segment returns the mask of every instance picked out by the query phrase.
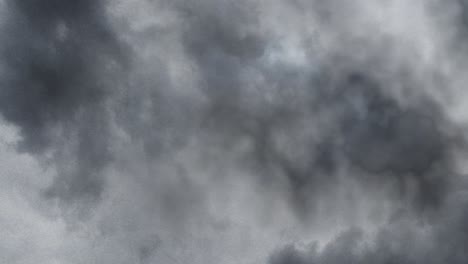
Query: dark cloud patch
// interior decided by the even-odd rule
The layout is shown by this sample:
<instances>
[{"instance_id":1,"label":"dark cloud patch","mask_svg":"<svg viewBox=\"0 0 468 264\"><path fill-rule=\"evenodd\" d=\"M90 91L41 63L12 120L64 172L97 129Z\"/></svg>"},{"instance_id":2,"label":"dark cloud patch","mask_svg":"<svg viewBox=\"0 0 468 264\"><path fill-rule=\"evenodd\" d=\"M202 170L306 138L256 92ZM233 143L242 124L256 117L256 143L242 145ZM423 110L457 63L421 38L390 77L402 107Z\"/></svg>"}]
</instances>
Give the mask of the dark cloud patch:
<instances>
[{"instance_id":1,"label":"dark cloud patch","mask_svg":"<svg viewBox=\"0 0 468 264\"><path fill-rule=\"evenodd\" d=\"M415 204L422 209L432 208L440 205L450 182L450 178L453 174L450 153L456 141L445 133L456 128L451 127L440 113L438 106L430 101L416 102L409 106L402 106L396 99L384 94L379 86L385 85L361 74L353 73L349 76L343 96L347 98L349 105L341 122L341 131L343 138L343 152L352 164L373 175L379 176L377 181L396 181L402 195L416 191ZM409 190L409 184L416 184L416 190Z\"/></svg>"},{"instance_id":2,"label":"dark cloud patch","mask_svg":"<svg viewBox=\"0 0 468 264\"><path fill-rule=\"evenodd\" d=\"M454 29L456 33L453 40L450 44L453 51L466 53L466 48L464 44L462 44L466 42L468 35L467 27L468 23L468 1L464 0L455 0L445 4L435 3L433 8L435 16L442 16L447 14L443 12L447 10L452 10L453 14L454 15L448 18L455 21Z\"/></svg>"},{"instance_id":3,"label":"dark cloud patch","mask_svg":"<svg viewBox=\"0 0 468 264\"><path fill-rule=\"evenodd\" d=\"M155 254L162 245L162 242L160 238L156 235L152 235L142 241L138 247L138 254L140 263L150 263L150 261L151 257Z\"/></svg>"},{"instance_id":4,"label":"dark cloud patch","mask_svg":"<svg viewBox=\"0 0 468 264\"><path fill-rule=\"evenodd\" d=\"M81 0L77 1L62 1L54 0L44 3L34 0L23 0L9 3L14 5L23 12L31 21L40 22L38 26L45 25L56 19L74 20L83 18L83 16L89 17L89 16L93 17L92 13L97 14L100 12L102 1Z\"/></svg>"},{"instance_id":5,"label":"dark cloud patch","mask_svg":"<svg viewBox=\"0 0 468 264\"><path fill-rule=\"evenodd\" d=\"M74 147L69 158L75 160L73 173L61 171L56 183L49 193L66 200L83 196L98 197L103 185L99 175L110 155L106 141L109 136L108 115L105 105L105 99L112 91L111 86L115 84L112 78L118 70L122 68L125 56L122 48L105 19L103 1L46 1L22 0L20 1L8 1L8 16L2 32L2 88L0 98L0 111L6 120L19 127L22 138L19 146L20 150L38 154L51 150L57 153L70 150L59 150L51 146Z\"/></svg>"},{"instance_id":6,"label":"dark cloud patch","mask_svg":"<svg viewBox=\"0 0 468 264\"><path fill-rule=\"evenodd\" d=\"M310 246L308 254L303 254L299 251L292 245L288 245L272 255L269 260L269 263L274 264L313 264L317 263L316 256L315 258L316 252L316 246Z\"/></svg>"}]
</instances>

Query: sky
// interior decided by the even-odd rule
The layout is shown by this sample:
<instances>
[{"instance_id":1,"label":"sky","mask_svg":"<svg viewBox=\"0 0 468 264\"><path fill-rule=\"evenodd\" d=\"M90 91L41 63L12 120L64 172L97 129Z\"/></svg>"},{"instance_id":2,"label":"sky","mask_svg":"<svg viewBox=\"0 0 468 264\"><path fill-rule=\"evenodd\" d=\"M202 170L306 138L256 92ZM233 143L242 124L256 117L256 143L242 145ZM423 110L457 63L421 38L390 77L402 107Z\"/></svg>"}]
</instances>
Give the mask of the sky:
<instances>
[{"instance_id":1,"label":"sky","mask_svg":"<svg viewBox=\"0 0 468 264\"><path fill-rule=\"evenodd\" d=\"M468 89L468 1L462 0L235 0L0 0L0 263L23 264L43 263L58 264L343 264L462 264L468 262Z\"/></svg>"}]
</instances>

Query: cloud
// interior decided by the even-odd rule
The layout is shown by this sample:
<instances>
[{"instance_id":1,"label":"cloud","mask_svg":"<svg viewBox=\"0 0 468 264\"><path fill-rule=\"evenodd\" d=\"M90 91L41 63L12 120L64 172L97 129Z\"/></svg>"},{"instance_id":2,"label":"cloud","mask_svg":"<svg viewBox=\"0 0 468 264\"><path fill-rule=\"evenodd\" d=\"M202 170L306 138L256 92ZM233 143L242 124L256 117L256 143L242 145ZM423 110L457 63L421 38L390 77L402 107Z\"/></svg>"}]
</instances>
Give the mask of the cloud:
<instances>
[{"instance_id":1,"label":"cloud","mask_svg":"<svg viewBox=\"0 0 468 264\"><path fill-rule=\"evenodd\" d=\"M456 244L464 244L464 172L459 161L465 159L464 73L463 24L463 3L455 1L354 1L311 1L215 0L47 1L2 1L1 10L0 114L4 122L14 127L17 139L0 165L24 167L24 161L13 162L14 157L26 156L41 164L31 169L40 183L30 187L31 178L18 171L19 182L9 176L3 180L18 191L7 193L8 206L18 204L18 210L3 209L9 216L0 226L10 226L24 210L31 233L48 236L53 245L44 249L34 238L23 258L18 250L6 250L12 262L29 263L37 256L42 260L69 263L260 263L417 263L462 263L466 256ZM21 237L27 237L19 227L13 230ZM443 243L452 235L454 244Z\"/></svg>"},{"instance_id":2,"label":"cloud","mask_svg":"<svg viewBox=\"0 0 468 264\"><path fill-rule=\"evenodd\" d=\"M98 198L102 188L102 178L98 175L111 156L108 150L109 125L106 102L106 98L115 84L112 79L123 65L125 53L105 18L101 1L51 1L47 3L25 0L27 1L8 1L6 21L2 30L2 77L1 112L5 119L19 127L22 139L19 145L19 150L34 153L53 152L55 156L65 155L64 152L71 152L67 158L73 159L76 163L70 162L75 168L60 170L56 183L47 191L48 195L69 200L85 196Z\"/></svg>"},{"instance_id":3,"label":"cloud","mask_svg":"<svg viewBox=\"0 0 468 264\"><path fill-rule=\"evenodd\" d=\"M445 263L464 263L466 259L466 253L462 246L468 238L465 233L467 216L466 210L460 210L459 206L463 206L466 202L465 194L462 199L451 205L447 205L448 209L441 212L444 216L437 219L435 223L423 225L412 220L404 217L392 221L383 227L374 235L370 235L361 229L351 229L342 233L318 251L317 245L312 245L306 250L300 250L291 245L276 252L270 257L269 263L276 264L287 263L291 264L295 263L312 264L318 263L322 264L347 263Z\"/></svg>"}]
</instances>

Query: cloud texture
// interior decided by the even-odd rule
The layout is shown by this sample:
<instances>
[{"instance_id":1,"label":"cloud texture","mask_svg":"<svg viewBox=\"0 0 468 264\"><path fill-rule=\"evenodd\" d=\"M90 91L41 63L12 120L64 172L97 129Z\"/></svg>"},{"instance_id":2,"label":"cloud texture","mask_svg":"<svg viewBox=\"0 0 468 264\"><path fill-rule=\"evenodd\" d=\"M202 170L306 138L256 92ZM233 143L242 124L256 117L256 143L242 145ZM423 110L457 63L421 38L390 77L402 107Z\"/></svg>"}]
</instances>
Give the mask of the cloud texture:
<instances>
[{"instance_id":1,"label":"cloud texture","mask_svg":"<svg viewBox=\"0 0 468 264\"><path fill-rule=\"evenodd\" d=\"M432 0L350 1L176 0L89 0L69 1L5 0L0 2L0 89L1 143L0 164L5 170L1 173L0 238L0 262L10 263L255 263L278 264L398 263L465 263L468 259L467 212L466 133L468 117L466 108L467 8L465 1L444 1Z\"/></svg>"}]
</instances>

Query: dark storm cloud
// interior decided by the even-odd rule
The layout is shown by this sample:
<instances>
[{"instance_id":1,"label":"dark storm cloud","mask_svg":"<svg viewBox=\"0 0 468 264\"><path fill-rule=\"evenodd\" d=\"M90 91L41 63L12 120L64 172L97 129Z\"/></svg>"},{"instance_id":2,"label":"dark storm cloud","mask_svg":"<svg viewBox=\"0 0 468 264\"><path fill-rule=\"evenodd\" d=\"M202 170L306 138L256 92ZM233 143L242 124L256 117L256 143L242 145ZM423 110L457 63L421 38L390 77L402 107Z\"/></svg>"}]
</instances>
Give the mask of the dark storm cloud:
<instances>
[{"instance_id":1,"label":"dark storm cloud","mask_svg":"<svg viewBox=\"0 0 468 264\"><path fill-rule=\"evenodd\" d=\"M109 136L108 119L104 103L107 94L111 93L112 75L121 66L123 59L123 50L106 21L102 1L81 0L77 1L47 1L22 0L7 2L8 14L2 33L2 86L0 98L0 111L5 119L19 127L22 138L20 150L38 154L51 150L58 156L70 151L68 158L76 161L73 169L68 168L60 171L56 182L47 194L69 200L85 196L98 197L102 187L102 179L98 175L110 156L107 141Z\"/></svg>"},{"instance_id":2,"label":"dark storm cloud","mask_svg":"<svg viewBox=\"0 0 468 264\"><path fill-rule=\"evenodd\" d=\"M248 151L244 155L242 166L249 167L259 176L261 184L265 186L286 178L289 198L298 215L303 218L312 213L316 203L322 195L339 185L338 171L348 165L347 176L380 189L393 188L396 195L419 211L436 208L443 202L452 175L450 151L459 139L452 138L451 133L458 128L448 123L441 107L424 92L427 82L413 76L409 63L404 61L395 63L390 54L397 48L385 42L369 43L350 34L340 36L345 51L340 51L312 64L299 68L282 63L270 64L266 62L272 43L279 40L269 35L259 33L255 5L244 9L233 3L201 1L212 6L199 4L206 9L199 10L190 5L184 6L181 13L188 22L183 32L183 43L186 50L197 66L202 78L200 88L210 101L201 112L201 125L205 132L219 139L219 145L227 150L247 139L251 143ZM409 96L404 103L395 93L396 88ZM257 87L251 85L252 78L261 78L266 81ZM361 45L366 46L368 51L364 54L351 52ZM391 71L383 65L392 64L396 70ZM273 99L267 98L267 91Z\"/></svg>"},{"instance_id":3,"label":"dark storm cloud","mask_svg":"<svg viewBox=\"0 0 468 264\"><path fill-rule=\"evenodd\" d=\"M458 194L462 177L456 172L454 155L465 155L466 142L463 127L451 121L445 101L433 94L455 84L443 74L452 66L429 65L433 58L419 51L438 47L428 30L420 35L434 41L429 48L414 40L426 19L415 16L412 30L402 29L399 21L385 22L396 10L380 9L364 0L351 3L342 0L322 1L245 1L211 0L187 1L12 0L7 2L0 47L0 114L5 120L18 127L21 138L18 148L53 163L59 174L43 194L48 198L59 199L65 209L96 202L106 189L110 191L91 218L83 223L98 248L88 250L111 263L123 254L133 262L150 263L163 259L193 258L193 263L219 263L224 256L217 250L239 244L241 253L254 242L286 238L291 225L303 232L354 222L353 214L373 215L369 207L353 213L355 200L375 198L362 206L390 207L377 212L390 215L373 239L364 228L354 228L342 233L322 248L314 244L304 251L291 245L272 253L269 264L402 263L463 263L467 258L464 246L468 241L466 199ZM106 168L112 175L112 184L106 185ZM383 18L369 18L374 7ZM463 8L459 22L467 24ZM271 245L285 241L267 241L266 252ZM254 237L265 231L277 233ZM383 25L368 26L376 21ZM398 0L395 9L402 8ZM456 6L466 5L462 0Z\"/></svg>"}]
</instances>

